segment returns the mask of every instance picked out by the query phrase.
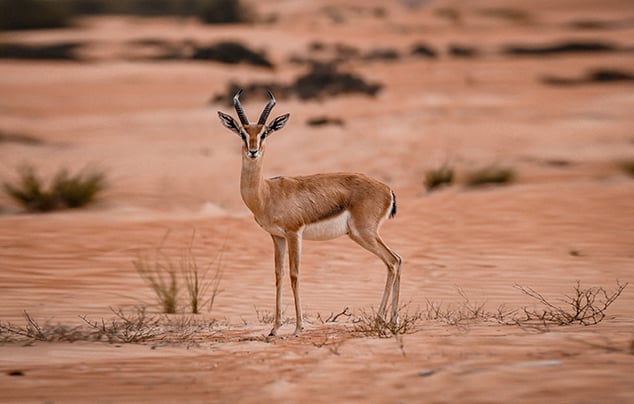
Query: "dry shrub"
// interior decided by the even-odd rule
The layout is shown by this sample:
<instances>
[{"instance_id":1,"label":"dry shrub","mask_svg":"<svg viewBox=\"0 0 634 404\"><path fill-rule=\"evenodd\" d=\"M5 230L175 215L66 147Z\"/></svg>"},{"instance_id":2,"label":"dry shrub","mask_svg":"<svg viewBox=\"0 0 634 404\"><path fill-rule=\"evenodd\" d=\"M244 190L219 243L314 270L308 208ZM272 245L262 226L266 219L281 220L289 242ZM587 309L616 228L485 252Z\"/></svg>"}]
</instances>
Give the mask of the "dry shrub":
<instances>
[{"instance_id":1,"label":"dry shrub","mask_svg":"<svg viewBox=\"0 0 634 404\"><path fill-rule=\"evenodd\" d=\"M615 290L610 293L602 287L582 287L578 280L572 294L559 299L560 303L553 302L531 288L515 285L522 293L536 300L541 304L542 308L523 308L524 317L515 318L515 322L521 326L547 327L553 325L560 326L576 324L585 325L596 325L605 318L605 313L608 308L622 293L628 283L622 284L617 280Z\"/></svg>"},{"instance_id":2,"label":"dry shrub","mask_svg":"<svg viewBox=\"0 0 634 404\"><path fill-rule=\"evenodd\" d=\"M341 312L337 313L331 312L329 316L324 319L319 312L317 315L317 320L318 320L323 324L329 323L333 323L337 322L338 319L343 316L347 318L350 318L353 314L349 312L349 308L345 307Z\"/></svg>"},{"instance_id":3,"label":"dry shrub","mask_svg":"<svg viewBox=\"0 0 634 404\"><path fill-rule=\"evenodd\" d=\"M31 343L36 341L51 342L97 341L112 343L175 343L191 341L194 334L208 332L213 329L215 321L202 321L184 317L172 318L148 313L145 307L137 306L131 312L127 312L120 308L116 309L110 308L115 317L108 319L91 320L85 315L79 315L84 324L72 326L47 322L41 324L25 311L24 316L26 321L25 325L18 325L0 322L0 342L22 342Z\"/></svg>"},{"instance_id":4,"label":"dry shrub","mask_svg":"<svg viewBox=\"0 0 634 404\"><path fill-rule=\"evenodd\" d=\"M86 335L82 332L80 327L74 326L68 326L60 324L52 324L48 321L42 324L38 323L26 310L22 313L26 321L25 325L16 325L9 322L5 323L0 322L0 341L4 342L25 341L34 341L57 342L61 341L72 342L86 339Z\"/></svg>"},{"instance_id":5,"label":"dry shrub","mask_svg":"<svg viewBox=\"0 0 634 404\"><path fill-rule=\"evenodd\" d=\"M400 307L398 313L399 321L396 323L383 319L372 307L369 311L361 310L359 314L353 318L353 333L362 336L370 336L382 338L390 338L390 337L413 333L419 330L419 322L424 319L423 313L419 310L410 312L408 303Z\"/></svg>"},{"instance_id":6,"label":"dry shrub","mask_svg":"<svg viewBox=\"0 0 634 404\"><path fill-rule=\"evenodd\" d=\"M160 334L160 317L147 315L145 307L138 306L133 314L125 313L122 309L112 310L116 317L108 321L101 319L100 321L90 320L85 315L79 316L89 326L89 330L92 332L91 339L99 341L104 340L111 343L141 343L153 338Z\"/></svg>"},{"instance_id":7,"label":"dry shrub","mask_svg":"<svg viewBox=\"0 0 634 404\"><path fill-rule=\"evenodd\" d=\"M481 321L493 321L497 323L513 323L512 319L517 311L508 309L503 305L498 306L495 311L490 311L486 309L486 302L472 302L471 300L462 289L457 288L458 294L463 298L462 302L456 305L448 305L444 306L440 303L428 300L426 302L426 307L423 313L424 320L431 320L440 321L453 326L463 327L471 323Z\"/></svg>"},{"instance_id":8,"label":"dry shrub","mask_svg":"<svg viewBox=\"0 0 634 404\"><path fill-rule=\"evenodd\" d=\"M508 309L505 305L499 305L495 311L485 309L486 302L472 302L462 290L458 288L458 292L463 299L461 304L444 306L440 303L427 300L426 306L422 316L424 320L437 320L455 326L465 326L474 322L493 322L505 325L516 325L522 327L546 330L550 326L563 326L575 324L588 325L596 325L604 319L608 308L621 294L629 283L622 284L617 281L617 287L615 291L609 292L602 287L594 287L584 288L578 281L574 289L574 293L558 299L562 303L555 303L531 288L515 285L516 289L539 302L543 306L539 308Z\"/></svg>"}]
</instances>

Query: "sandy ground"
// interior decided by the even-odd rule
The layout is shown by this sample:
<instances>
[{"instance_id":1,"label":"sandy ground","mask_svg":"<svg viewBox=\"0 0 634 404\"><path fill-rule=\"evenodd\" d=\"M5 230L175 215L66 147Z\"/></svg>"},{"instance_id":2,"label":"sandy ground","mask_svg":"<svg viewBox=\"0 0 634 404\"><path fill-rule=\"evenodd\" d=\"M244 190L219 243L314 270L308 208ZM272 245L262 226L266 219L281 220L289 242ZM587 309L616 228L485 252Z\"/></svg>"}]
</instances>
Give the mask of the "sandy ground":
<instances>
[{"instance_id":1,"label":"sandy ground","mask_svg":"<svg viewBox=\"0 0 634 404\"><path fill-rule=\"evenodd\" d=\"M542 84L542 76L580 77L593 68L633 70L634 10L624 1L607 1L599 8L590 1L430 2L412 10L399 3L350 2L326 8L323 2L262 2L257 11L264 15L278 15L275 23L208 27L187 20L115 18L88 19L77 29L2 34L1 40L33 43L78 40L89 42L83 62L0 61L0 130L41 138L39 146L10 141L0 144L1 180L15 181L16 167L29 162L41 172L96 166L107 173L110 185L98 203L86 209L41 215L25 214L3 194L0 207L0 322L24 325L24 311L43 324L81 325L80 314L92 319L112 319L112 309L144 305L153 316L160 311L151 292L131 263L163 244L165 255L178 262L196 231L191 251L202 264L222 269L221 291L212 310L198 316L172 315L215 324L181 342L112 345L105 342L0 342L0 401L5 402L286 402L633 402L634 291L631 284L611 306L604 321L594 326L550 327L547 331L481 320L450 324L437 320L420 320L415 331L398 338L358 337L350 317L324 325L319 319L347 308L357 316L379 303L386 272L377 259L347 239L304 244L301 283L307 329L301 337L291 337L293 322L284 325L279 338L266 338L274 301L273 251L269 236L254 223L239 196L240 141L219 125L215 111L229 107L208 103L230 81L290 81L305 68L287 62L292 55L308 55L311 42L350 44L364 51L390 46L405 56L395 61L351 62L345 67L385 87L376 97L349 95L316 101L282 100L272 114L291 112L290 125L269 139L265 165L267 176L336 171L363 171L391 185L398 197L398 215L382 228L382 236L404 259L400 298L414 312L426 313L429 302L460 309L465 297L493 312L501 305L514 310L536 303L513 285L531 287L556 303L579 283L614 289L618 280L631 283L634 255L634 181L618 168L618 161L634 158L633 84L603 83L564 87ZM131 40L152 38L206 42L235 38L254 48L265 50L276 65L275 70L201 62L129 60ZM499 54L506 44L544 45L572 39L606 41L628 51L588 54L516 57ZM511 167L517 175L512 185L471 189L462 185L469 170L493 164ZM457 169L457 184L426 194L424 173L445 163ZM482 9L502 6L526 11L530 17L519 21L482 14ZM579 20L630 21L615 28L580 30L570 24ZM415 43L425 43L441 52L437 60L406 56ZM456 58L446 54L451 43L478 48L477 58ZM310 127L305 122L316 115L341 118L345 126ZM434 10L457 9L461 20L452 22ZM291 292L285 283L285 316L292 317ZM248 113L255 116L263 105L256 101L244 103Z\"/></svg>"}]
</instances>

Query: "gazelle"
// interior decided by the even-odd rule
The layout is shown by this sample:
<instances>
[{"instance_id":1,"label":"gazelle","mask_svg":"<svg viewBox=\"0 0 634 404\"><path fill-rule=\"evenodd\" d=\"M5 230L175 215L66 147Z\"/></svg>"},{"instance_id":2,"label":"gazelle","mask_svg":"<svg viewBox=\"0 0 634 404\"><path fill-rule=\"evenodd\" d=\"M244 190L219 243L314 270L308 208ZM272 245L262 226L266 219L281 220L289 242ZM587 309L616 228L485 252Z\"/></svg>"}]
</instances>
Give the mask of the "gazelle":
<instances>
[{"instance_id":1,"label":"gazelle","mask_svg":"<svg viewBox=\"0 0 634 404\"><path fill-rule=\"evenodd\" d=\"M379 257L387 267L387 279L378 314L385 321L388 301L391 292L391 322L397 324L401 265L401 257L387 246L377 232L383 221L394 216L396 212L395 195L388 186L377 180L362 174L346 173L317 174L308 176L263 178L263 157L268 136L284 127L289 120L290 114L281 115L266 124L269 115L276 102L272 92L268 92L269 100L256 123L250 123L239 101L241 90L235 94L233 101L240 123L229 115L218 111L219 118L224 126L239 135L243 142L240 190L243 201L253 214L256 222L273 238L276 285L275 323L269 335L275 336L281 326L282 306L282 280L285 261L285 251L288 246L291 285L294 297L296 320L295 336L303 330L303 321L299 289L299 275L302 240L325 240L347 235L361 246Z\"/></svg>"}]
</instances>

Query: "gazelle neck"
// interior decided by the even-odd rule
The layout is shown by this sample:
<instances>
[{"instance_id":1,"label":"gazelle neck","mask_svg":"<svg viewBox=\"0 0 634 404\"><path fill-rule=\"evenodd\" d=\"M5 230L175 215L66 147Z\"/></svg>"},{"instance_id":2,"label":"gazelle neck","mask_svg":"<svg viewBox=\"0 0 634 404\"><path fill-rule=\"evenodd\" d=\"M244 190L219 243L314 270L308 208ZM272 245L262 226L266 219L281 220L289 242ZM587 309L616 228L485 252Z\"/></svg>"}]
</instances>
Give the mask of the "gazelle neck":
<instances>
[{"instance_id":1,"label":"gazelle neck","mask_svg":"<svg viewBox=\"0 0 634 404\"><path fill-rule=\"evenodd\" d=\"M243 152L242 162L240 187L242 199L247 206L254 214L261 209L263 189L265 185L264 182L262 169L263 165L263 155L256 159L252 159L248 157Z\"/></svg>"}]
</instances>

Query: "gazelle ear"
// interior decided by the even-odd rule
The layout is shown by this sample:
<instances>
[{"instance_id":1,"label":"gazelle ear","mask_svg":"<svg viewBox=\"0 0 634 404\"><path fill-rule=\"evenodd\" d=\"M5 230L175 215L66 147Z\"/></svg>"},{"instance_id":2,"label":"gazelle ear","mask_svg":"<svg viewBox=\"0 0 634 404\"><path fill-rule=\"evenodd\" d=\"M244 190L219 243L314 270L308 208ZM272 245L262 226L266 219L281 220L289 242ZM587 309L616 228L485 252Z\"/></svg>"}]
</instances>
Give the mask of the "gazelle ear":
<instances>
[{"instance_id":1,"label":"gazelle ear","mask_svg":"<svg viewBox=\"0 0 634 404\"><path fill-rule=\"evenodd\" d=\"M275 118L267 127L267 131L268 133L276 131L281 129L285 126L288 121L290 117L289 113L282 115Z\"/></svg>"},{"instance_id":2,"label":"gazelle ear","mask_svg":"<svg viewBox=\"0 0 634 404\"><path fill-rule=\"evenodd\" d=\"M239 125L231 116L220 111L218 111L218 115L223 126L237 133L238 134L240 134L240 127Z\"/></svg>"}]
</instances>

